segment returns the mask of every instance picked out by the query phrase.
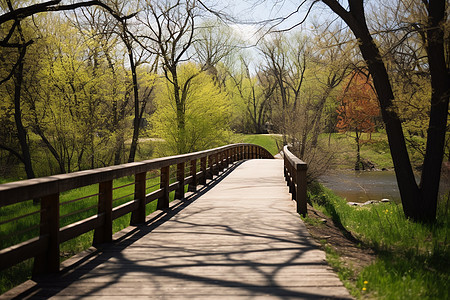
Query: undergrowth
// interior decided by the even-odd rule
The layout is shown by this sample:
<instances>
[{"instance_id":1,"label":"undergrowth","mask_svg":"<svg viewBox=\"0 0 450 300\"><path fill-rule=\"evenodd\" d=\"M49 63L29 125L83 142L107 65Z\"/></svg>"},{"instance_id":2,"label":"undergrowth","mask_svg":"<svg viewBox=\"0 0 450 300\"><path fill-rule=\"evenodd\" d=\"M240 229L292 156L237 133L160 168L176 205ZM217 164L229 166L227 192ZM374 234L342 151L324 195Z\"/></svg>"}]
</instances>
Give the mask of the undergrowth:
<instances>
[{"instance_id":1,"label":"undergrowth","mask_svg":"<svg viewBox=\"0 0 450 300\"><path fill-rule=\"evenodd\" d=\"M375 250L378 258L375 262L361 271L356 277L354 284L355 289L349 289L356 298L397 299L450 299L450 252L449 245L450 227L448 198L439 202L437 221L432 225L413 222L405 218L401 205L393 203L381 203L368 206L358 207L349 206L344 200L319 184L312 184L309 189L309 198L313 206L331 217L337 226L342 226L365 244ZM339 262L336 262L335 254L327 250L327 255L331 261L331 265L336 268L342 278L350 270L340 269Z\"/></svg>"}]
</instances>

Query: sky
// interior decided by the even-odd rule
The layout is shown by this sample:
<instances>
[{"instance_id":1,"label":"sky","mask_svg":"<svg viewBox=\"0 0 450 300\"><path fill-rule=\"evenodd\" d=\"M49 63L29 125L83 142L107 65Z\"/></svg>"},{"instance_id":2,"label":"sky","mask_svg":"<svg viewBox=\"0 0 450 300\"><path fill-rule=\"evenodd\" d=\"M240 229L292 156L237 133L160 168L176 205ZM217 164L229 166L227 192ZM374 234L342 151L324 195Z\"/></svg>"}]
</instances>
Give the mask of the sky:
<instances>
[{"instance_id":1,"label":"sky","mask_svg":"<svg viewBox=\"0 0 450 300\"><path fill-rule=\"evenodd\" d=\"M277 30L284 30L293 27L305 18L307 10L311 2L307 1L305 5L296 13L298 6L301 1L295 0L221 0L219 6L223 11L237 19L237 23L230 25L241 37L253 44L258 40L259 33L264 33L271 29L273 25L277 25ZM313 20L318 20L331 19L333 15L330 10L319 4L315 6L303 25L295 28L305 31L310 27ZM261 29L261 22L273 19L268 25ZM278 19L289 17L281 23L277 21Z\"/></svg>"},{"instance_id":2,"label":"sky","mask_svg":"<svg viewBox=\"0 0 450 300\"><path fill-rule=\"evenodd\" d=\"M312 1L306 1L306 4L296 13L298 6L302 1L296 0L216 0L217 2L215 9L220 11L235 18L235 22L230 22L229 25L240 38L245 41L248 47L247 53L253 57L250 63L250 71L253 73L261 62L261 58L258 51L255 46L260 40L261 35L266 33L276 24L278 30L285 30L294 26L303 20L307 14L307 10ZM335 17L332 12L322 4L316 5L306 19L305 23L301 26L296 27L292 30L301 30L304 34L308 34L314 20L322 22L326 19L331 19ZM271 22L262 28L263 21L279 19L289 17L281 23L276 21Z\"/></svg>"}]
</instances>

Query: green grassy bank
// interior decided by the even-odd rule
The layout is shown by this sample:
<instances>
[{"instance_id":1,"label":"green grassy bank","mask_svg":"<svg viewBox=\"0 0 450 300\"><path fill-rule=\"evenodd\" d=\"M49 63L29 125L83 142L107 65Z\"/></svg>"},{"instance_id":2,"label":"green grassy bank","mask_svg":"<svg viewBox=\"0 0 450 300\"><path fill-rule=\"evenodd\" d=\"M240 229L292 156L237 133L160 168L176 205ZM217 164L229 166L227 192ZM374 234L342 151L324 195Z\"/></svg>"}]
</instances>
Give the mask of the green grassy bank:
<instances>
[{"instance_id":1,"label":"green grassy bank","mask_svg":"<svg viewBox=\"0 0 450 300\"><path fill-rule=\"evenodd\" d=\"M309 197L314 208L320 210L333 219L336 224L340 224L366 245L375 250L377 257L376 261L363 269L358 274L344 265L335 252L325 243L325 248L329 262L338 272L341 278L354 296L360 299L450 299L450 250L449 246L450 230L450 206L448 197L440 202L436 224L430 225L415 223L405 218L401 206L393 203L383 203L361 207L352 207L346 204L345 200L335 195L329 190L318 184L312 184L309 190ZM314 221L314 226L324 226Z\"/></svg>"},{"instance_id":2,"label":"green grassy bank","mask_svg":"<svg viewBox=\"0 0 450 300\"><path fill-rule=\"evenodd\" d=\"M332 149L333 153L333 163L331 167L335 169L353 169L355 165L357 153L357 148L354 136L354 133L339 133L321 134L319 140L325 149ZM374 133L364 133L361 138L361 147L360 151L361 159L367 160L374 164L377 169L393 169L393 164L388 141L386 133L382 131ZM421 166L423 160L423 156L418 150L413 147L409 147L408 149L412 165L416 168ZM426 143L422 138L419 143Z\"/></svg>"},{"instance_id":3,"label":"green grassy bank","mask_svg":"<svg viewBox=\"0 0 450 300\"><path fill-rule=\"evenodd\" d=\"M258 145L263 147L267 150L273 155L275 155L280 152L279 146L282 147L282 139L280 135L274 134L234 134L232 142L235 143L249 143Z\"/></svg>"}]
</instances>

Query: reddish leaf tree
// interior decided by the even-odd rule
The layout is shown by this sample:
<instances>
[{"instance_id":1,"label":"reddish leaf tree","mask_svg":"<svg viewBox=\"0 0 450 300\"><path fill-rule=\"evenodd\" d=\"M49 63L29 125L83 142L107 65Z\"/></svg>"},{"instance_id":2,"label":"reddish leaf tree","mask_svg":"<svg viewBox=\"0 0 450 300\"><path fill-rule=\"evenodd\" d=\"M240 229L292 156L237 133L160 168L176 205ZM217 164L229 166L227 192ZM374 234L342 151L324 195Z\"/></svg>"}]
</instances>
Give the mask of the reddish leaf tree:
<instances>
[{"instance_id":1,"label":"reddish leaf tree","mask_svg":"<svg viewBox=\"0 0 450 300\"><path fill-rule=\"evenodd\" d=\"M357 148L357 154L355 166L355 170L359 170L361 165L363 170L364 168L361 162L360 152L361 142L361 133L372 133L375 128L375 118L379 117L380 112L376 96L372 88L369 78L359 72L355 72L350 77L342 92L341 103L337 110L338 112L338 121L336 127L339 132L355 132L355 140Z\"/></svg>"}]
</instances>

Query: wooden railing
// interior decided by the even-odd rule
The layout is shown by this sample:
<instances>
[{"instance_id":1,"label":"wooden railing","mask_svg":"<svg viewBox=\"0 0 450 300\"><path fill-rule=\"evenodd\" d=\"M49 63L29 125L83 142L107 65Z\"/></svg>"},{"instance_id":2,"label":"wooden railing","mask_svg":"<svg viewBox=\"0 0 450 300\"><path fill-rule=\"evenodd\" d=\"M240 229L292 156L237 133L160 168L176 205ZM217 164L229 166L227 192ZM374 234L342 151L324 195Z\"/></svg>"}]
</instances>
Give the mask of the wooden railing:
<instances>
[{"instance_id":1,"label":"wooden railing","mask_svg":"<svg viewBox=\"0 0 450 300\"><path fill-rule=\"evenodd\" d=\"M204 151L96 169L9 183L0 185L0 209L5 212L9 206L14 211L14 205L34 206L31 199L40 199L40 205L36 211L23 213L18 215L12 214L12 218L4 221L5 216L0 216L0 227L34 215L39 215L37 223L29 230L33 229L38 233L32 238L14 245L10 245L0 251L0 270L6 269L30 258L34 258L33 275L60 271L60 244L94 229L93 245L112 241L114 220L131 212L131 225L144 223L146 219L146 205L157 200L157 209L169 209L169 193L175 191L175 199L184 199L186 184L189 191L195 191L198 184L205 185L208 178L212 178L231 164L239 160L259 158L274 158L269 152L260 146L249 144L235 144ZM81 211L94 210L91 216L62 227L60 225L60 206L80 200L91 198L97 199L96 204ZM98 190L95 194L82 197L61 203L60 199L61 193L98 183ZM113 190L134 184L134 192L127 196L133 199L119 205L113 206ZM134 180L120 187L113 187L113 180L134 175ZM154 191L148 192L147 181L155 179L157 183ZM65 215L78 214L76 210ZM27 230L26 228L18 233L11 233L18 235Z\"/></svg>"},{"instance_id":2,"label":"wooden railing","mask_svg":"<svg viewBox=\"0 0 450 300\"><path fill-rule=\"evenodd\" d=\"M297 212L304 216L307 214L307 182L306 180L307 164L298 158L293 154L289 151L288 146L284 146L283 150L284 158L284 175L286 180L289 187L289 191L292 195L292 199L296 200L297 206Z\"/></svg>"}]
</instances>

